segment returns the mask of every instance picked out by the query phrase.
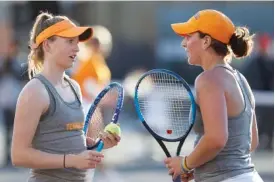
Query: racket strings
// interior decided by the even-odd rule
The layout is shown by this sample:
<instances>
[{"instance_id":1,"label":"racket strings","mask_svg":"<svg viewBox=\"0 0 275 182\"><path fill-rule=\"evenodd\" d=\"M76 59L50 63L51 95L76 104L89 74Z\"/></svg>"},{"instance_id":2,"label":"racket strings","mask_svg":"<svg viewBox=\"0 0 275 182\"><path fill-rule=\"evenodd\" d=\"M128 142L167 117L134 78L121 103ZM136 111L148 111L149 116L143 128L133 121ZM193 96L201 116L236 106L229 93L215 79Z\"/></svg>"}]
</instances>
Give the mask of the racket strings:
<instances>
[{"instance_id":1,"label":"racket strings","mask_svg":"<svg viewBox=\"0 0 275 182\"><path fill-rule=\"evenodd\" d=\"M106 125L111 122L112 116L115 111L118 97L118 92L117 88L112 88L104 95L98 104L89 122L90 122L90 124L88 130L87 136L92 138L94 140L98 139L101 133L103 132Z\"/></svg>"},{"instance_id":2,"label":"racket strings","mask_svg":"<svg viewBox=\"0 0 275 182\"><path fill-rule=\"evenodd\" d=\"M90 123L88 130L87 136L93 138L91 139L95 140L100 137L99 136L100 132L102 132L104 130L104 126L103 115L102 110L98 107L96 107L96 109L93 114L91 120L89 121Z\"/></svg>"},{"instance_id":3,"label":"racket strings","mask_svg":"<svg viewBox=\"0 0 275 182\"><path fill-rule=\"evenodd\" d=\"M189 97L189 94L182 82L176 78L168 74L162 73L154 73L149 75L142 80L140 84L138 93L139 101L140 108L144 118L149 127L157 134L162 137L170 139L176 139L182 137L186 133L190 126L190 122L191 101ZM147 88L147 92L143 92L142 89L146 86L150 86L149 93Z\"/></svg>"}]
</instances>

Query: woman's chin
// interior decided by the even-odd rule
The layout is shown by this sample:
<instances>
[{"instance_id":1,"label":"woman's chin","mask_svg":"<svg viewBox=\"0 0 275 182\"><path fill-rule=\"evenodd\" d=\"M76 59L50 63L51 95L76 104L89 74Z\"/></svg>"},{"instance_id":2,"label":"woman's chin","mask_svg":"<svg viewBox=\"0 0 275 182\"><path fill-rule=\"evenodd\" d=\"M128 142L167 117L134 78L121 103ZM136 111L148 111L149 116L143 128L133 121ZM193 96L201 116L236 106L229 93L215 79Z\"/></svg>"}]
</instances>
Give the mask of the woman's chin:
<instances>
[{"instance_id":1,"label":"woman's chin","mask_svg":"<svg viewBox=\"0 0 275 182\"><path fill-rule=\"evenodd\" d=\"M193 65L194 65L193 61L189 56L188 58L188 64Z\"/></svg>"},{"instance_id":2,"label":"woman's chin","mask_svg":"<svg viewBox=\"0 0 275 182\"><path fill-rule=\"evenodd\" d=\"M65 70L70 69L74 64L74 62L67 62L66 64L62 64L61 67Z\"/></svg>"},{"instance_id":3,"label":"woman's chin","mask_svg":"<svg viewBox=\"0 0 275 182\"><path fill-rule=\"evenodd\" d=\"M188 61L189 65L199 66L199 64L196 60L192 59L189 57L188 56Z\"/></svg>"}]
</instances>

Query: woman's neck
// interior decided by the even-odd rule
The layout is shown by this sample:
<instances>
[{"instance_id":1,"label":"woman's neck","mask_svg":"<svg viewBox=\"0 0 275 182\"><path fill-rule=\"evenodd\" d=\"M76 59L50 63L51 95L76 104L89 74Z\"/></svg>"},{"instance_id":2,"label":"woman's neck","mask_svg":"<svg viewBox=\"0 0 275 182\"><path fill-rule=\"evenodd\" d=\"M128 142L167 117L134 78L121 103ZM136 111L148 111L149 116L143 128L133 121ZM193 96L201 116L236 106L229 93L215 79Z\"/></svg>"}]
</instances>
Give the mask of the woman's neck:
<instances>
[{"instance_id":1,"label":"woman's neck","mask_svg":"<svg viewBox=\"0 0 275 182\"><path fill-rule=\"evenodd\" d=\"M227 63L222 56L221 56L210 54L206 55L204 55L202 60L201 63L202 63L201 66L202 67L204 71L213 69L215 66L220 65L226 65Z\"/></svg>"},{"instance_id":2,"label":"woman's neck","mask_svg":"<svg viewBox=\"0 0 275 182\"><path fill-rule=\"evenodd\" d=\"M53 85L64 85L64 82L65 70L59 67L58 65L54 64L49 64L49 61L45 61L43 67L43 69L41 73L43 75L50 81L51 81Z\"/></svg>"}]
</instances>

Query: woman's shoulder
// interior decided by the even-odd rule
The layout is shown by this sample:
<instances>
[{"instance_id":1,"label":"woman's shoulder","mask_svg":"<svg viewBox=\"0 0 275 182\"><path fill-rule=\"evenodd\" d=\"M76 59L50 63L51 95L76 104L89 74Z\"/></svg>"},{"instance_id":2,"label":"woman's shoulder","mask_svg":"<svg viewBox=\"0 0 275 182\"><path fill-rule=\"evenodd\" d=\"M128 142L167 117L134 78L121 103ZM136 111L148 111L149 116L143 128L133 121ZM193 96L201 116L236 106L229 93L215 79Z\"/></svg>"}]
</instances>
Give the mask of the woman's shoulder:
<instances>
[{"instance_id":1,"label":"woman's shoulder","mask_svg":"<svg viewBox=\"0 0 275 182\"><path fill-rule=\"evenodd\" d=\"M30 81L26 83L26 84L21 91L19 97L27 98L29 100L39 101L48 96L47 90L46 90L44 85L37 79L31 79Z\"/></svg>"},{"instance_id":2,"label":"woman's shoulder","mask_svg":"<svg viewBox=\"0 0 275 182\"><path fill-rule=\"evenodd\" d=\"M208 86L214 87L218 87L222 86L222 75L225 73L223 73L219 70L215 69L213 70L205 71L201 73L196 77L195 84L195 88L210 87Z\"/></svg>"}]
</instances>

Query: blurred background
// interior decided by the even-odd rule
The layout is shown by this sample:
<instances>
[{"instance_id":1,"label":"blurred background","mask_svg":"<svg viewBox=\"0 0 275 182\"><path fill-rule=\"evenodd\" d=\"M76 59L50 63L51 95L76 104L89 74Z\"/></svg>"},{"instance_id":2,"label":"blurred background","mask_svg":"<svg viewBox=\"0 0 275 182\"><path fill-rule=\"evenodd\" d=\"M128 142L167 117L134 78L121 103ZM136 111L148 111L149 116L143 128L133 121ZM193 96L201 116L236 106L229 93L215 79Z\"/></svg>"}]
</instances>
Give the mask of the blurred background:
<instances>
[{"instance_id":1,"label":"blurred background","mask_svg":"<svg viewBox=\"0 0 275 182\"><path fill-rule=\"evenodd\" d=\"M95 38L85 44L81 44L77 61L72 69L68 70L68 74L80 83L86 105L92 101L91 95L96 94L103 87L111 81L118 81L125 87L126 95L123 111L120 117L122 132L122 140L119 146L106 152L104 164L98 167L95 171L91 171L91 175L95 172L95 182L134 182L171 181L163 164L164 154L157 144L143 127L139 121L135 112L133 101L134 87L139 76L146 71L155 68L165 68L177 72L192 86L197 75L203 71L199 68L187 65L185 51L180 47L181 38L175 35L170 27L171 23L185 21L199 10L208 8L220 10L230 17L235 24L249 27L251 32L255 33L255 47L252 55L245 60L232 60L232 65L244 74L253 90L256 100L256 110L260 139L260 144L256 152L252 154L256 167L265 182L274 182L274 157L273 152L274 120L274 1L265 2L122 2L56 1L39 2L31 1L16 1L10 2L0 1L0 7L0 140L0 182L15 182L26 181L30 170L19 168L14 168L11 164L9 152L16 101L19 93L28 80L26 69L28 50L29 33L36 16L42 10L55 14L61 14L69 17L78 24L93 26ZM192 151L194 135L190 135L183 147L182 153L186 154ZM86 66L91 70L88 74L81 69ZM172 148L175 144L169 144Z\"/></svg>"}]
</instances>

